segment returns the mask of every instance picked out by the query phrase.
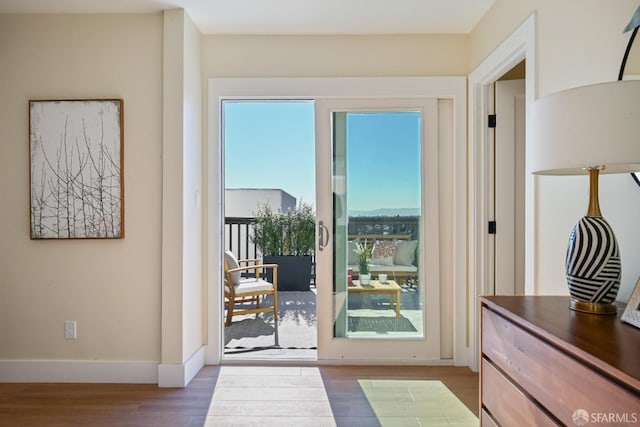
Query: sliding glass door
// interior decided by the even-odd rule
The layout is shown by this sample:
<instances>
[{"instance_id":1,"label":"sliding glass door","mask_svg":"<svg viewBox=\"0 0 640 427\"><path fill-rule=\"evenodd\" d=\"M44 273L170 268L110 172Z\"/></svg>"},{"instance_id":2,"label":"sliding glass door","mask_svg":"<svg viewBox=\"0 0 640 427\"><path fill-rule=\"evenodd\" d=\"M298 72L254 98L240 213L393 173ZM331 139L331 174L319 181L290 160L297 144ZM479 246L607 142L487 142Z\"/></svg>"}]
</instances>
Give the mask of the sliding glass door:
<instances>
[{"instance_id":1,"label":"sliding glass door","mask_svg":"<svg viewBox=\"0 0 640 427\"><path fill-rule=\"evenodd\" d=\"M316 190L319 231L319 245L317 253L318 322L318 359L362 359L386 361L401 360L431 361L439 359L439 325L438 200L437 99L416 100L320 100L316 102Z\"/></svg>"}]
</instances>

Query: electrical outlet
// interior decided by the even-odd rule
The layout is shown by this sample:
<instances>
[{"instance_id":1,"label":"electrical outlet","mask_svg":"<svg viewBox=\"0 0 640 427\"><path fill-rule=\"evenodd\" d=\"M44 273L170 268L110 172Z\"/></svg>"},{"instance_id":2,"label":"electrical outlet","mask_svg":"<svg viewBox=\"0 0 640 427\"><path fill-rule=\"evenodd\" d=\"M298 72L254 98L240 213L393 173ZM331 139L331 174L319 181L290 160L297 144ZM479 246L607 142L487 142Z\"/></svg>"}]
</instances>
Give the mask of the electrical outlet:
<instances>
[{"instance_id":1,"label":"electrical outlet","mask_svg":"<svg viewBox=\"0 0 640 427\"><path fill-rule=\"evenodd\" d=\"M65 332L65 339L69 339L74 340L77 338L77 328L76 321L74 320L66 320L64 324Z\"/></svg>"}]
</instances>

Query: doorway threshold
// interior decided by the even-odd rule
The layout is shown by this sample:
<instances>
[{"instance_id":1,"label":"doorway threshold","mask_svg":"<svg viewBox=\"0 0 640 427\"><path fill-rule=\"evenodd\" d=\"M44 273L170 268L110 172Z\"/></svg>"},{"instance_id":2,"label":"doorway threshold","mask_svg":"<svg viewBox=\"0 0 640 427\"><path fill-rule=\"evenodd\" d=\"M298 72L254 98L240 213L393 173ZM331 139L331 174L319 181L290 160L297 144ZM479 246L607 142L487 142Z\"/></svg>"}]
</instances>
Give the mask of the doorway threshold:
<instances>
[{"instance_id":1,"label":"doorway threshold","mask_svg":"<svg viewBox=\"0 0 640 427\"><path fill-rule=\"evenodd\" d=\"M317 350L313 349L301 349L279 348L272 347L268 348L246 349L226 349L222 359L222 363L229 362L253 362L257 361L264 362L317 362Z\"/></svg>"}]
</instances>

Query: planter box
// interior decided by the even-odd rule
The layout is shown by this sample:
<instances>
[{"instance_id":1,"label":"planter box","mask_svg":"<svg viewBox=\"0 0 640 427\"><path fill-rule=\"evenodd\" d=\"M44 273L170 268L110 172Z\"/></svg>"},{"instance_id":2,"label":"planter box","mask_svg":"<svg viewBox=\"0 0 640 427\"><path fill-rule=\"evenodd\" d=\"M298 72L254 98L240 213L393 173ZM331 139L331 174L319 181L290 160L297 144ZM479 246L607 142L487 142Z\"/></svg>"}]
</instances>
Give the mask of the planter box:
<instances>
[{"instance_id":1,"label":"planter box","mask_svg":"<svg viewBox=\"0 0 640 427\"><path fill-rule=\"evenodd\" d=\"M264 256L262 261L266 264L278 264L278 291L310 291L312 256ZM272 281L272 270L267 270L267 280Z\"/></svg>"}]
</instances>

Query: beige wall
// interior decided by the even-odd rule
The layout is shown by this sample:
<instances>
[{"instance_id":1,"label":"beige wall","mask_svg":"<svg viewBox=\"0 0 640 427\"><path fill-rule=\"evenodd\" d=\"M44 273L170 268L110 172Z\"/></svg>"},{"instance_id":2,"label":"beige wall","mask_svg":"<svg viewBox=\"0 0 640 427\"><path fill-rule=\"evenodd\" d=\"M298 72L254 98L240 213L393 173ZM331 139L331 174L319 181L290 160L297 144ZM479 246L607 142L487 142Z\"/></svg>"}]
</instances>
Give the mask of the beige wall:
<instances>
[{"instance_id":1,"label":"beige wall","mask_svg":"<svg viewBox=\"0 0 640 427\"><path fill-rule=\"evenodd\" d=\"M198 303L206 293L200 277L207 254L203 258L194 257L200 247L199 210L195 201L199 192L205 207L207 202L196 160L201 135L191 129L202 120L197 105L207 105L205 93L194 81L202 59L203 81L212 76L320 76L465 75L467 68L467 49L465 36L325 37L204 37L201 58L197 57L199 37L188 18L178 41L184 65L176 81L183 95L179 110L185 126L176 128L181 147L170 145L164 155L179 150L181 161L163 166L163 89L163 17L155 15L0 15L0 88L5 100L0 108L0 124L3 130L0 158L3 200L0 257L0 359L160 361L179 365L202 344L204 317ZM30 98L80 98L119 97L124 99L125 159L125 207L126 239L118 241L29 241L28 188L28 138L27 103ZM63 321L69 319L78 321L78 340L64 340ZM162 303L161 280L163 267L168 274L170 295ZM170 262L162 264L162 238L177 241L180 247L163 249ZM176 198L177 205L165 209L163 233L163 177L165 194ZM173 223L176 218L189 218L184 228ZM176 173L183 168L190 171L189 177ZM163 358L160 344L166 345ZM165 109L176 106L165 102Z\"/></svg>"},{"instance_id":2,"label":"beige wall","mask_svg":"<svg viewBox=\"0 0 640 427\"><path fill-rule=\"evenodd\" d=\"M489 53L532 13L536 13L537 25L537 73L538 95L542 96L566 88L607 80L616 80L619 67L629 35L621 33L639 4L633 0L623 0L612 2L605 0L521 0L517 1L497 0L471 34L469 42L471 55L470 62L471 69L475 68Z\"/></svg>"},{"instance_id":3,"label":"beige wall","mask_svg":"<svg viewBox=\"0 0 640 427\"><path fill-rule=\"evenodd\" d=\"M206 36L203 41L203 62L204 78L217 77L285 77L418 76L455 76L466 75L468 70L468 58L467 35L397 35L393 36Z\"/></svg>"},{"instance_id":4,"label":"beige wall","mask_svg":"<svg viewBox=\"0 0 640 427\"><path fill-rule=\"evenodd\" d=\"M36 359L161 361L161 309L163 156L163 20L161 15L0 15L0 130L0 193L2 197L0 228L0 359ZM627 37L620 32L637 6L637 0L520 0L498 0L471 35L345 36L208 36L201 39L202 58L194 57L199 39L188 21L181 41L186 60L182 117L189 130L203 119L203 140L207 141L207 79L211 77L259 77L418 76L467 75L532 12L537 13L537 79L537 93L543 95L564 88L592 82L615 79ZM28 99L118 97L124 99L126 239L118 241L29 241ZM536 193L536 268L538 293L565 293L563 263L567 234L586 206L586 186L579 178L539 178ZM206 271L207 251L200 260L164 266L176 281L171 287L179 297L178 307L169 303L175 322L174 344L169 344L167 363L180 363L201 345L202 321L197 300L202 300L199 271ZM628 294L640 270L632 260L640 250L640 234L635 213L640 210L640 190L627 176L605 177L601 183L601 208L618 234L622 249L624 282L623 297ZM165 220L200 218L194 193L200 191L203 206L208 206L206 182L198 182L196 157L200 135L181 128L178 133L183 142L180 164L164 170L164 178L179 178L174 171L184 168L194 171L169 192L178 202L174 209L167 208ZM209 232L190 223L183 229L170 228L182 246L176 250L179 258L198 253L198 237ZM64 340L63 321L69 319L78 321L78 340ZM202 91L188 83L197 76L200 59ZM206 165L208 147L205 143L202 156ZM203 105L201 118L197 105Z\"/></svg>"},{"instance_id":5,"label":"beige wall","mask_svg":"<svg viewBox=\"0 0 640 427\"><path fill-rule=\"evenodd\" d=\"M158 361L160 357L160 328L161 156L162 22L161 15L0 15L0 130L0 193L2 197L0 218L0 359L128 360L143 361ZM111 241L30 241L29 233L28 99L87 98L115 97L124 99L125 218L126 239ZM78 321L78 340L64 340L63 323L66 319Z\"/></svg>"},{"instance_id":6,"label":"beige wall","mask_svg":"<svg viewBox=\"0 0 640 427\"><path fill-rule=\"evenodd\" d=\"M614 2L606 0L497 0L470 35L470 65L473 70L503 40L531 14L536 13L536 32L537 64L536 75L526 77L536 79L538 97L568 88L597 82L616 80L622 58L629 36L621 33L638 5L637 0L622 0ZM543 294L567 294L564 277L564 261L567 241L573 225L587 210L588 183L582 177L537 177L536 182L535 205L535 242L531 242L535 255L536 292ZM603 213L614 229L620 243L623 266L623 284L620 295L621 299L627 299L640 272L640 266L636 261L640 248L640 227L635 212L640 211L640 190L628 175L603 176L600 181L600 203Z\"/></svg>"}]
</instances>

